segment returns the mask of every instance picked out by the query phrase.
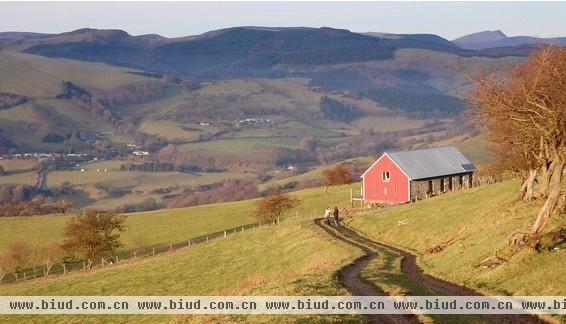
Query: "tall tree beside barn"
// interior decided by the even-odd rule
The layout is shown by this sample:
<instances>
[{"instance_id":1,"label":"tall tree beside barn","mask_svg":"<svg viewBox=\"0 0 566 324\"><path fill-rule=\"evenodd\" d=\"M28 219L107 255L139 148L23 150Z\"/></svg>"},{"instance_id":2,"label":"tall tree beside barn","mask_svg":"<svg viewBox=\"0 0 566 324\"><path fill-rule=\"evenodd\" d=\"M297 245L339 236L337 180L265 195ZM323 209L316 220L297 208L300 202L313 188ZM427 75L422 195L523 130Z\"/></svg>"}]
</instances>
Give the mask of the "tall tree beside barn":
<instances>
[{"instance_id":1,"label":"tall tree beside barn","mask_svg":"<svg viewBox=\"0 0 566 324\"><path fill-rule=\"evenodd\" d=\"M566 48L554 47L550 46L542 49L530 56L527 61L514 69L502 79L495 74L481 75L475 78L472 93L472 112L485 126L491 140L495 143L501 158L512 160L511 165L523 173L523 181L520 194L521 198L528 200L539 197L545 199L545 203L539 211L534 223L529 231L521 231L513 235L511 242L523 242L529 238L537 237L545 227L556 208L566 198L562 190L563 173L566 163L566 90ZM533 193L534 183L538 184L538 193Z\"/></svg>"}]
</instances>

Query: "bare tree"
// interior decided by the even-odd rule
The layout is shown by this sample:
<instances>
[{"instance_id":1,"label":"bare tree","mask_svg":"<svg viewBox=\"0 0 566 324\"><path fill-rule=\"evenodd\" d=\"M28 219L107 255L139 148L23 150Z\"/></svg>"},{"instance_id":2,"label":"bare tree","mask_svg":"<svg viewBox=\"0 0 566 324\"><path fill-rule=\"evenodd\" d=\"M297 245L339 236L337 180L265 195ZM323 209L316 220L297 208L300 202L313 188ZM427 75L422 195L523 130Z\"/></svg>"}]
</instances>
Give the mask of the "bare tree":
<instances>
[{"instance_id":1,"label":"bare tree","mask_svg":"<svg viewBox=\"0 0 566 324\"><path fill-rule=\"evenodd\" d=\"M537 237L547 224L561 198L563 172L566 164L566 90L566 48L554 47L547 47L530 56L526 62L511 71L504 81L492 74L486 77L481 75L474 79L473 102L472 108L475 116L482 120L491 139L503 147L517 153L514 157L521 155L525 163L526 176L520 192L527 201L533 198L532 192L535 181L538 185L538 197L546 199L530 230L517 232L511 237L510 243L521 244L532 238Z\"/></svg>"},{"instance_id":2,"label":"bare tree","mask_svg":"<svg viewBox=\"0 0 566 324\"><path fill-rule=\"evenodd\" d=\"M65 255L65 251L58 242L51 242L46 245L41 249L38 257L39 261L43 263L45 266L44 276L48 276L52 268L55 264L63 262Z\"/></svg>"},{"instance_id":3,"label":"bare tree","mask_svg":"<svg viewBox=\"0 0 566 324\"><path fill-rule=\"evenodd\" d=\"M18 273L22 270L31 265L33 258L33 251L31 247L28 242L21 240L11 241L8 245L7 254L8 258L12 260L12 272L15 278L18 279Z\"/></svg>"}]
</instances>

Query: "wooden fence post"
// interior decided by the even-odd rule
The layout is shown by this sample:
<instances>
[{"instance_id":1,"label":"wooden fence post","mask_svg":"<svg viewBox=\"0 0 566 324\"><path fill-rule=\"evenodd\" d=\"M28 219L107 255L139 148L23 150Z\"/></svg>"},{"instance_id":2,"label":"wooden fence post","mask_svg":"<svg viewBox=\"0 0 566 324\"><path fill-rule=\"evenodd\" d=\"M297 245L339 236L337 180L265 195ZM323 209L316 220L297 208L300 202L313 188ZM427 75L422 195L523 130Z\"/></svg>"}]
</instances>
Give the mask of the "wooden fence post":
<instances>
[{"instance_id":1,"label":"wooden fence post","mask_svg":"<svg viewBox=\"0 0 566 324\"><path fill-rule=\"evenodd\" d=\"M64 274L66 274L66 267L65 263L62 263Z\"/></svg>"},{"instance_id":2,"label":"wooden fence post","mask_svg":"<svg viewBox=\"0 0 566 324\"><path fill-rule=\"evenodd\" d=\"M153 247L152 251L152 255L155 255L155 247Z\"/></svg>"},{"instance_id":3,"label":"wooden fence post","mask_svg":"<svg viewBox=\"0 0 566 324\"><path fill-rule=\"evenodd\" d=\"M206 237L206 242L210 241L209 240L209 237L207 235Z\"/></svg>"},{"instance_id":4,"label":"wooden fence post","mask_svg":"<svg viewBox=\"0 0 566 324\"><path fill-rule=\"evenodd\" d=\"M23 273L24 277L24 281L27 281L27 278L25 270Z\"/></svg>"},{"instance_id":5,"label":"wooden fence post","mask_svg":"<svg viewBox=\"0 0 566 324\"><path fill-rule=\"evenodd\" d=\"M134 250L133 254L134 258L137 258L137 255L135 254L137 254L135 250Z\"/></svg>"},{"instance_id":6,"label":"wooden fence post","mask_svg":"<svg viewBox=\"0 0 566 324\"><path fill-rule=\"evenodd\" d=\"M119 261L119 257L120 256L116 255L116 263L120 262Z\"/></svg>"},{"instance_id":7,"label":"wooden fence post","mask_svg":"<svg viewBox=\"0 0 566 324\"><path fill-rule=\"evenodd\" d=\"M225 230L224 232L224 236L226 239L227 235L227 232Z\"/></svg>"},{"instance_id":8,"label":"wooden fence post","mask_svg":"<svg viewBox=\"0 0 566 324\"><path fill-rule=\"evenodd\" d=\"M190 248L191 244L191 240L188 240L188 245Z\"/></svg>"},{"instance_id":9,"label":"wooden fence post","mask_svg":"<svg viewBox=\"0 0 566 324\"><path fill-rule=\"evenodd\" d=\"M354 207L353 192L353 188L350 188L350 195L351 207Z\"/></svg>"},{"instance_id":10,"label":"wooden fence post","mask_svg":"<svg viewBox=\"0 0 566 324\"><path fill-rule=\"evenodd\" d=\"M170 252L172 252L173 251L172 244L173 243L168 244L170 245Z\"/></svg>"},{"instance_id":11,"label":"wooden fence post","mask_svg":"<svg viewBox=\"0 0 566 324\"><path fill-rule=\"evenodd\" d=\"M242 234L245 230L245 227L243 225L242 228Z\"/></svg>"}]
</instances>

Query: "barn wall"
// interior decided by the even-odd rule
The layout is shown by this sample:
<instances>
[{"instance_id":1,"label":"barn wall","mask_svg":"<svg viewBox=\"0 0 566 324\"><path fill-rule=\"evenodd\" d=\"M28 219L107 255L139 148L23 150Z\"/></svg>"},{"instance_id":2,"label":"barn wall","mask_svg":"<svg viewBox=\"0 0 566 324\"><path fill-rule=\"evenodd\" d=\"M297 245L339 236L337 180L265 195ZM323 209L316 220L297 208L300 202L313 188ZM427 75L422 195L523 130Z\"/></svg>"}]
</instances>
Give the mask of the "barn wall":
<instances>
[{"instance_id":1,"label":"barn wall","mask_svg":"<svg viewBox=\"0 0 566 324\"><path fill-rule=\"evenodd\" d=\"M464 189L471 187L472 173L467 173L465 174L457 175L427 179L415 180L411 181L411 199L412 201L424 199L428 197L437 195L447 191ZM432 181L433 187L433 191L429 191L430 188L429 181ZM441 181L444 180L444 186L443 191Z\"/></svg>"},{"instance_id":2,"label":"barn wall","mask_svg":"<svg viewBox=\"0 0 566 324\"><path fill-rule=\"evenodd\" d=\"M383 156L364 176L363 180L364 186L364 200L371 202L382 202L401 203L409 201L408 188L409 184L409 180L405 174L390 160L388 156ZM385 183L382 179L382 173L386 171L390 173L390 181Z\"/></svg>"}]
</instances>

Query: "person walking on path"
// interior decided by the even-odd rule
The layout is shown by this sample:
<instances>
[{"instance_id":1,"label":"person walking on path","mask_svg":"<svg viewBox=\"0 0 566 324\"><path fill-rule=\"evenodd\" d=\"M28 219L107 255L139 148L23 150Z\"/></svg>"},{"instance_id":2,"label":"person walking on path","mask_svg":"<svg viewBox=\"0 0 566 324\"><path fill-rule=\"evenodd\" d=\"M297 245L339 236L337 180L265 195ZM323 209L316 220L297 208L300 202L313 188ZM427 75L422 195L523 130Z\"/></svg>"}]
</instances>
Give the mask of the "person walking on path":
<instances>
[{"instance_id":1,"label":"person walking on path","mask_svg":"<svg viewBox=\"0 0 566 324\"><path fill-rule=\"evenodd\" d=\"M339 211L338 207L335 207L333 213L334 222L335 226L339 226Z\"/></svg>"},{"instance_id":2,"label":"person walking on path","mask_svg":"<svg viewBox=\"0 0 566 324\"><path fill-rule=\"evenodd\" d=\"M325 210L324 217L327 221L328 225L330 225L330 219L332 215L332 211L329 206Z\"/></svg>"}]
</instances>

